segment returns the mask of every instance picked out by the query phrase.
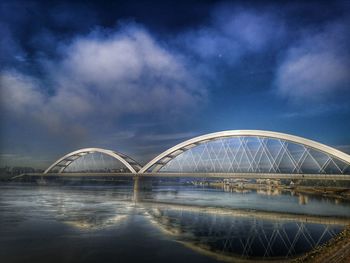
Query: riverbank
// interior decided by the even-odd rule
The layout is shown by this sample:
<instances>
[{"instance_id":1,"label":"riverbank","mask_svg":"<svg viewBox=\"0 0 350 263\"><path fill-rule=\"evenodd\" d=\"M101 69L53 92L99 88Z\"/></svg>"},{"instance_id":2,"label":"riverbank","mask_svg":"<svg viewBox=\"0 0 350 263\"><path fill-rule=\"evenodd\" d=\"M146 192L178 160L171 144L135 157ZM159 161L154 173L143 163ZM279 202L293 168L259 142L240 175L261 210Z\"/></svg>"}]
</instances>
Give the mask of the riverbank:
<instances>
[{"instance_id":1,"label":"riverbank","mask_svg":"<svg viewBox=\"0 0 350 263\"><path fill-rule=\"evenodd\" d=\"M226 191L238 192L255 191L259 192L260 194L273 195L278 195L282 192L289 192L293 195L305 195L325 197L332 198L339 201L344 200L350 201L350 188L346 187L339 187L329 186L331 187L323 186L306 186L300 185L290 186L279 184L281 185L271 185L255 183L233 184L229 185L221 182L212 182L207 185L216 188L220 188Z\"/></svg>"},{"instance_id":2,"label":"riverbank","mask_svg":"<svg viewBox=\"0 0 350 263\"><path fill-rule=\"evenodd\" d=\"M341 233L330 240L323 245L316 248L302 256L292 261L292 263L324 263L334 262L341 263L350 263L350 225L348 225Z\"/></svg>"},{"instance_id":3,"label":"riverbank","mask_svg":"<svg viewBox=\"0 0 350 263\"><path fill-rule=\"evenodd\" d=\"M320 187L302 186L298 186L293 189L291 189L297 193L315 195L333 198L337 199L350 200L350 190L349 188L341 187Z\"/></svg>"}]
</instances>

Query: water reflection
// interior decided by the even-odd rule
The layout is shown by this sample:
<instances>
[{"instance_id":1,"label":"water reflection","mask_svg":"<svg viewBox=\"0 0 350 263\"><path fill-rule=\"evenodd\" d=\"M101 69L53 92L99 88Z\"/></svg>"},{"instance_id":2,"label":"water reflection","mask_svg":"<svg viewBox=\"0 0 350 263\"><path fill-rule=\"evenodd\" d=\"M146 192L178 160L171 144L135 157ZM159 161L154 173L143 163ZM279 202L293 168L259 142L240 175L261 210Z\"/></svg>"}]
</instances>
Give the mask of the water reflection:
<instances>
[{"instance_id":1,"label":"water reflection","mask_svg":"<svg viewBox=\"0 0 350 263\"><path fill-rule=\"evenodd\" d=\"M109 218L105 218L101 220L100 218L83 218L74 220L70 220L62 221L65 223L73 227L77 228L81 230L86 230L93 231L110 227L115 225L119 223L127 218L127 215L117 215L117 216Z\"/></svg>"},{"instance_id":2,"label":"water reflection","mask_svg":"<svg viewBox=\"0 0 350 263\"><path fill-rule=\"evenodd\" d=\"M176 236L179 241L185 243L190 247L204 253L210 253L223 259L230 257L255 260L260 259L270 259L287 258L302 254L325 242L339 233L344 227L332 223L343 223L339 221L332 222L324 220L329 224L307 223L307 219L300 218L300 221L296 220L288 220L280 219L276 215L273 220L262 219L269 216L255 216L254 213L237 213L230 215L227 213L212 213L205 211L196 211L196 209L171 207L173 205L168 205L151 209L147 210L153 222L165 232Z\"/></svg>"},{"instance_id":3,"label":"water reflection","mask_svg":"<svg viewBox=\"0 0 350 263\"><path fill-rule=\"evenodd\" d=\"M86 193L82 195L71 192L68 196L66 192L57 191L58 193L52 197L46 202L51 206L56 207L52 211L52 215L57 220L76 229L87 231L95 231L113 227L127 220L128 216L133 212L134 208L133 203L129 201L132 195L132 194L129 188L129 194L116 193L110 194L103 194L103 188L96 192L92 188L88 191L83 191Z\"/></svg>"},{"instance_id":4,"label":"water reflection","mask_svg":"<svg viewBox=\"0 0 350 263\"><path fill-rule=\"evenodd\" d=\"M170 184L154 186L150 181L142 182L136 180L128 186L99 187L95 186L77 187L31 187L20 186L0 190L0 224L10 229L10 222L17 222L12 233L8 230L0 230L0 243L5 235L17 236L15 231L26 220L41 222L55 222L76 233L113 233L113 237L118 241L121 226L131 230L135 229L141 224L150 224L149 233L159 229L163 238L174 240L188 249L217 260L233 261L231 260L250 261L292 258L307 252L338 234L345 226L350 224L350 207L348 203L331 200L315 199L300 194L293 196L268 190L223 192L206 187L198 189L192 187L176 186ZM146 234L137 231L132 233L130 240L142 240ZM126 249L133 246L133 241L122 245ZM257 203L262 198L268 198L263 200L264 204ZM340 213L334 215L333 211ZM339 207L344 208L340 212Z\"/></svg>"}]
</instances>

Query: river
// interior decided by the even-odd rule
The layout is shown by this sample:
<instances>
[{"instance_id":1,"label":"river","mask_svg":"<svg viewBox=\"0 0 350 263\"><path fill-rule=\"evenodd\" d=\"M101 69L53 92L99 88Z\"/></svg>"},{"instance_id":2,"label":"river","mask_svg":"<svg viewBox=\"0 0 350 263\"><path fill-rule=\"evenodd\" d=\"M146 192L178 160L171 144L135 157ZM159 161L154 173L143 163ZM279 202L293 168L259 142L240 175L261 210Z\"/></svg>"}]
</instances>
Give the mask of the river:
<instances>
[{"instance_id":1,"label":"river","mask_svg":"<svg viewBox=\"0 0 350 263\"><path fill-rule=\"evenodd\" d=\"M233 191L205 186L198 186L170 181L163 181L136 188L132 180L109 184L91 184L39 185L31 183L4 183L0 185L0 261L5 263L10 262L190 262L218 262L227 261L238 262L266 260L288 260L303 254L324 243L342 231L346 225L350 224L350 203L329 198L296 195L291 192L262 191Z\"/></svg>"}]
</instances>

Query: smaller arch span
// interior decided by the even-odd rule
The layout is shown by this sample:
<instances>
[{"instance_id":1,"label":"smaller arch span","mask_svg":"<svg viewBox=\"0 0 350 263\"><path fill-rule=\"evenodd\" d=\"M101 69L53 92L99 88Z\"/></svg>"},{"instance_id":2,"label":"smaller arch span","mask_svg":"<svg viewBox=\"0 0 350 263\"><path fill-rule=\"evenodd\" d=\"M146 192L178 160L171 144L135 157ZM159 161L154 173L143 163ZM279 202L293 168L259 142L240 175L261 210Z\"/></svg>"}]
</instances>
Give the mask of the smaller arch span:
<instances>
[{"instance_id":1,"label":"smaller arch span","mask_svg":"<svg viewBox=\"0 0 350 263\"><path fill-rule=\"evenodd\" d=\"M57 173L62 173L68 166L76 160L85 155L92 153L100 153L105 154L113 158L114 158L126 166L129 171L134 174L136 174L141 168L141 166L134 160L128 156L119 152L114 151L106 149L98 148L84 148L72 152L65 155L56 161L44 171L44 175L49 173L55 168L59 168L59 172Z\"/></svg>"},{"instance_id":2,"label":"smaller arch span","mask_svg":"<svg viewBox=\"0 0 350 263\"><path fill-rule=\"evenodd\" d=\"M138 173L155 173L159 171L169 162L178 156L191 149L199 145L219 139L229 138L234 137L257 137L275 139L281 140L297 144L308 147L315 150L326 154L334 157L350 165L350 155L349 155L334 148L305 138L288 134L276 132L260 130L227 130L229 131L224 131L206 134L187 140L172 147L157 156L145 165L142 168Z\"/></svg>"}]
</instances>

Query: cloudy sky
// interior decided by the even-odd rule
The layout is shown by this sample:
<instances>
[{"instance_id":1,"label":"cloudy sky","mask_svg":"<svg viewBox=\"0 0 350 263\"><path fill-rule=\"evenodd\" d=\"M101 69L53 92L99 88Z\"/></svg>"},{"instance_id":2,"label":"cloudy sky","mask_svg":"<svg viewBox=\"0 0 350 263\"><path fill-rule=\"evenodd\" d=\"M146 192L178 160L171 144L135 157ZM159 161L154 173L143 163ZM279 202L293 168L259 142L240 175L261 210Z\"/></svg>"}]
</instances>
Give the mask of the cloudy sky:
<instances>
[{"instance_id":1,"label":"cloudy sky","mask_svg":"<svg viewBox=\"0 0 350 263\"><path fill-rule=\"evenodd\" d=\"M350 1L253 1L115 1L102 4L98 1L13 1L1 0L0 8L0 165L27 165L44 168L63 154L84 147L100 147L122 151L143 163L169 147L191 137L211 132L233 129L260 129L284 132L309 138L350 152Z\"/></svg>"}]
</instances>

